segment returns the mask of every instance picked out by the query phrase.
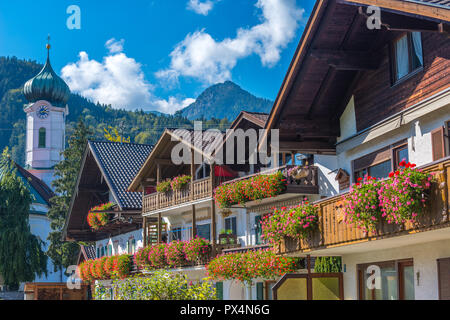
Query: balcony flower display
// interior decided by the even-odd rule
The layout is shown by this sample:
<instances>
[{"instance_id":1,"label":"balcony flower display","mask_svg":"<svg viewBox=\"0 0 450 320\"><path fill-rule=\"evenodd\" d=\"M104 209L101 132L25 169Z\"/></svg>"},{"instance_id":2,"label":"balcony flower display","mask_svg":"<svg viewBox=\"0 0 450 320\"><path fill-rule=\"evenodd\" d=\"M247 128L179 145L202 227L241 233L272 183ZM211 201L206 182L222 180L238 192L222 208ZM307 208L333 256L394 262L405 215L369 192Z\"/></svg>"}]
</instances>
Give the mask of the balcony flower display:
<instances>
[{"instance_id":1,"label":"balcony flower display","mask_svg":"<svg viewBox=\"0 0 450 320\"><path fill-rule=\"evenodd\" d=\"M389 179L383 181L381 186L378 192L382 216L386 219L388 223L402 224L406 222L410 222L415 223L417 218L423 211L427 198L427 190L429 190L433 181L433 175L416 168L415 164L407 163L403 160L399 165L401 170L389 173Z\"/></svg>"},{"instance_id":2,"label":"balcony flower display","mask_svg":"<svg viewBox=\"0 0 450 320\"><path fill-rule=\"evenodd\" d=\"M180 190L187 186L191 180L191 176L187 175L183 175L181 176L180 176L173 178L171 182L171 186L172 190Z\"/></svg>"},{"instance_id":3,"label":"balcony flower display","mask_svg":"<svg viewBox=\"0 0 450 320\"><path fill-rule=\"evenodd\" d=\"M202 238L196 237L187 242L185 242L184 247L185 256L187 261L195 262L206 258L210 252L211 248L211 246L208 240Z\"/></svg>"},{"instance_id":4,"label":"balcony flower display","mask_svg":"<svg viewBox=\"0 0 450 320\"><path fill-rule=\"evenodd\" d=\"M186 260L184 250L184 243L181 241L172 241L166 246L165 251L165 255L167 264L172 267L179 267L183 265Z\"/></svg>"},{"instance_id":5,"label":"balcony flower display","mask_svg":"<svg viewBox=\"0 0 450 320\"><path fill-rule=\"evenodd\" d=\"M276 173L268 175L259 175L243 180L219 186L215 191L215 199L217 204L222 208L228 208L233 205L238 204L243 204L247 202L272 197L283 193L286 189L287 184L286 179L280 171Z\"/></svg>"},{"instance_id":6,"label":"balcony flower display","mask_svg":"<svg viewBox=\"0 0 450 320\"><path fill-rule=\"evenodd\" d=\"M95 280L103 280L113 278L123 279L127 277L130 273L131 267L131 260L130 256L125 254L125 255L114 256L110 257L105 257L94 260L88 260L82 263L78 267L78 271L81 279L86 282L91 282Z\"/></svg>"},{"instance_id":7,"label":"balcony flower display","mask_svg":"<svg viewBox=\"0 0 450 320\"><path fill-rule=\"evenodd\" d=\"M354 224L365 232L367 232L375 230L377 224L380 220L381 216L381 212L378 198L379 194L379 190L381 186L381 182L370 176L367 175L363 178L359 178L357 183L350 187L350 192L343 197L344 204L343 205L344 221L348 224Z\"/></svg>"},{"instance_id":8,"label":"balcony flower display","mask_svg":"<svg viewBox=\"0 0 450 320\"><path fill-rule=\"evenodd\" d=\"M149 258L149 252L151 248L150 246L148 247L140 248L134 255L133 259L136 266L137 266L141 269L149 268L150 264L148 256Z\"/></svg>"},{"instance_id":9,"label":"balcony flower display","mask_svg":"<svg viewBox=\"0 0 450 320\"><path fill-rule=\"evenodd\" d=\"M156 188L157 192L162 193L166 193L170 191L171 191L171 180L168 179L164 181L157 184Z\"/></svg>"},{"instance_id":10,"label":"balcony flower display","mask_svg":"<svg viewBox=\"0 0 450 320\"><path fill-rule=\"evenodd\" d=\"M148 255L148 260L149 264L152 268L157 269L163 268L167 266L166 257L166 250L167 244L161 244L159 245L152 246L149 248Z\"/></svg>"},{"instance_id":11,"label":"balcony flower display","mask_svg":"<svg viewBox=\"0 0 450 320\"><path fill-rule=\"evenodd\" d=\"M109 222L109 214L105 211L109 211L115 204L110 202L109 203L105 203L94 207L90 209L90 210L87 217L87 221L90 227L94 230L98 230Z\"/></svg>"},{"instance_id":12,"label":"balcony flower display","mask_svg":"<svg viewBox=\"0 0 450 320\"><path fill-rule=\"evenodd\" d=\"M311 232L318 228L318 207L305 200L295 207L276 209L270 214L264 217L262 221L262 226L263 238L272 244L277 244L281 242L281 240L287 237L294 239L306 239L311 233Z\"/></svg>"},{"instance_id":13,"label":"balcony flower display","mask_svg":"<svg viewBox=\"0 0 450 320\"><path fill-rule=\"evenodd\" d=\"M217 281L238 280L242 282L251 283L253 279L259 278L270 279L275 279L287 273L294 272L297 268L297 262L295 258L284 257L276 255L271 250L259 250L255 251L250 251L243 253L234 253L221 255L212 260L206 267L208 276Z\"/></svg>"}]
</instances>

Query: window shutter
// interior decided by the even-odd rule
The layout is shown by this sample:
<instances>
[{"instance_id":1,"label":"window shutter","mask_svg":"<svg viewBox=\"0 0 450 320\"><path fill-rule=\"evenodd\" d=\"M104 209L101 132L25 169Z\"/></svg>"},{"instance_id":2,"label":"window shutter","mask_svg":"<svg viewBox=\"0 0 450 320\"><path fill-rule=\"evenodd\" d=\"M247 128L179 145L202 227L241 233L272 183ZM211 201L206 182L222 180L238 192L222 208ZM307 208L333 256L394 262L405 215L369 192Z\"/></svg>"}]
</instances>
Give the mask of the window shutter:
<instances>
[{"instance_id":1,"label":"window shutter","mask_svg":"<svg viewBox=\"0 0 450 320\"><path fill-rule=\"evenodd\" d=\"M218 300L223 300L223 282L216 282L215 287L216 285L216 295Z\"/></svg>"},{"instance_id":2,"label":"window shutter","mask_svg":"<svg viewBox=\"0 0 450 320\"><path fill-rule=\"evenodd\" d=\"M444 158L445 154L444 139L444 127L439 127L431 132L432 148L433 161L435 161Z\"/></svg>"},{"instance_id":3,"label":"window shutter","mask_svg":"<svg viewBox=\"0 0 450 320\"><path fill-rule=\"evenodd\" d=\"M260 282L258 282L257 284L256 282L257 299L258 300L264 300L264 283Z\"/></svg>"},{"instance_id":4,"label":"window shutter","mask_svg":"<svg viewBox=\"0 0 450 320\"><path fill-rule=\"evenodd\" d=\"M450 300L450 258L445 258L443 259L437 259L438 269L439 293L439 299L442 300Z\"/></svg>"}]
</instances>

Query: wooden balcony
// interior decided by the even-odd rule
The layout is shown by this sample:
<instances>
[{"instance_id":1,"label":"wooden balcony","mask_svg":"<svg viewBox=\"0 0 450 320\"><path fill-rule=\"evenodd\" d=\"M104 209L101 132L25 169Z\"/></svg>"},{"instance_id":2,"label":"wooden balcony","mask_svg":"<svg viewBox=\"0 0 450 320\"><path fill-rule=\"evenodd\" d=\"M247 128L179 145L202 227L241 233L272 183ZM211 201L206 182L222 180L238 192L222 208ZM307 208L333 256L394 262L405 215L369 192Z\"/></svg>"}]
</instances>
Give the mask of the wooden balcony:
<instances>
[{"instance_id":1,"label":"wooden balcony","mask_svg":"<svg viewBox=\"0 0 450 320\"><path fill-rule=\"evenodd\" d=\"M158 192L143 196L143 213L146 214L159 210L177 206L183 204L187 204L204 199L212 198L213 193L212 186L212 182L210 178L199 180L197 180L190 184L185 188L181 190L172 191L165 193L158 193Z\"/></svg>"},{"instance_id":2,"label":"wooden balcony","mask_svg":"<svg viewBox=\"0 0 450 320\"><path fill-rule=\"evenodd\" d=\"M276 248L279 254L300 253L306 253L317 250L324 249L333 249L342 246L375 240L384 239L443 228L450 227L449 215L448 214L450 204L449 197L450 169L450 157L435 162L421 168L426 172L434 172L437 182L432 185L429 204L418 220L416 224L406 223L402 225L390 224L384 221L380 222L378 226L374 232L365 233L360 229L347 224L343 221L344 217L342 206L342 195L336 196L315 202L319 207L319 229L310 236L309 239L301 240L296 240L287 238Z\"/></svg>"}]
</instances>

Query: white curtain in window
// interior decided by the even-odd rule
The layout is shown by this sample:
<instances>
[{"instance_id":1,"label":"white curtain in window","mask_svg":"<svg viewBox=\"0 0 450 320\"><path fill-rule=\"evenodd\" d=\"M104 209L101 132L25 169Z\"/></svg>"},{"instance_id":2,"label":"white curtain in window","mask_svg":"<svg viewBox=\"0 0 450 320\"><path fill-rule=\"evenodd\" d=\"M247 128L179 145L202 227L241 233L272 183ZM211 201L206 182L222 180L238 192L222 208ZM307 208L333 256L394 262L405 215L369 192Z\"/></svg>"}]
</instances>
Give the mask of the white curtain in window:
<instances>
[{"instance_id":1,"label":"white curtain in window","mask_svg":"<svg viewBox=\"0 0 450 320\"><path fill-rule=\"evenodd\" d=\"M423 64L422 41L421 43L421 33L419 32L412 32L412 40L414 49L414 53L419 61L420 62L419 66L422 66Z\"/></svg>"},{"instance_id":2,"label":"white curtain in window","mask_svg":"<svg viewBox=\"0 0 450 320\"><path fill-rule=\"evenodd\" d=\"M408 47L407 36L403 37L397 41L396 46L396 55L397 75L397 79L399 79L403 77L408 74L409 68L409 62Z\"/></svg>"}]
</instances>

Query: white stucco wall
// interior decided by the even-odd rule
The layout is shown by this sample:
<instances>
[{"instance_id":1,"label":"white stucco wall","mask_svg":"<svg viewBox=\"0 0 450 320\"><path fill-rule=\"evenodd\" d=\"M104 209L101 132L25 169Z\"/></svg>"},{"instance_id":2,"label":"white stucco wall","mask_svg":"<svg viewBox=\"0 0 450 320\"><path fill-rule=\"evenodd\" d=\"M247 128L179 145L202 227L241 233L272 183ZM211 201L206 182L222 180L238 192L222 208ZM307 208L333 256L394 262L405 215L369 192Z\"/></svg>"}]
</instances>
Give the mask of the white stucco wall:
<instances>
[{"instance_id":1,"label":"white stucco wall","mask_svg":"<svg viewBox=\"0 0 450 320\"><path fill-rule=\"evenodd\" d=\"M136 251L143 246L143 230L139 229L134 231L122 234L117 236L111 237L107 239L96 241L96 251L97 253L97 248L106 247L109 245L113 245L113 255L122 254L128 254L127 247L127 243L130 238L134 238L136 242Z\"/></svg>"},{"instance_id":2,"label":"white stucco wall","mask_svg":"<svg viewBox=\"0 0 450 320\"><path fill-rule=\"evenodd\" d=\"M440 240L416 245L373 251L364 253L343 255L342 258L346 270L344 274L344 295L346 300L354 300L358 299L357 265L360 264L413 258L414 270L415 300L438 300L438 288L437 259L450 257L450 240ZM419 280L419 284L417 284L417 272L420 272Z\"/></svg>"},{"instance_id":3,"label":"white stucco wall","mask_svg":"<svg viewBox=\"0 0 450 320\"><path fill-rule=\"evenodd\" d=\"M41 248L44 252L48 250L49 242L47 239L50 232L51 232L50 221L44 212L43 214L30 214L29 218L30 230L33 234L37 236L40 240L44 241L45 245ZM51 259L52 258L48 258L47 265L47 276L37 277L33 282L65 282L67 278L62 271L54 272L54 265Z\"/></svg>"}]
</instances>

